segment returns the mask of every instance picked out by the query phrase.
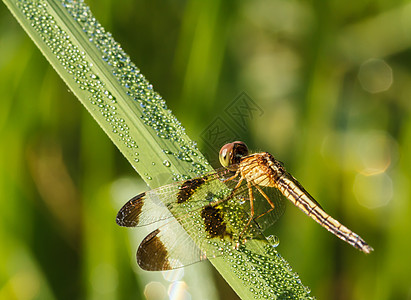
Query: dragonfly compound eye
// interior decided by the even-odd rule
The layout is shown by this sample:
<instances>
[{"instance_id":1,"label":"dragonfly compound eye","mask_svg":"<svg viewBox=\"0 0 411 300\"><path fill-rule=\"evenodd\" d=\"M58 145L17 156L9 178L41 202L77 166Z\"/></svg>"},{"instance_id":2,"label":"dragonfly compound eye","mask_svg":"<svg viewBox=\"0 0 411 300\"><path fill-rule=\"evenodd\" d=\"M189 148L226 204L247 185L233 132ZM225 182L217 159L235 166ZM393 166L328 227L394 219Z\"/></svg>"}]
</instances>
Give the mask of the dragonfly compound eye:
<instances>
[{"instance_id":1,"label":"dragonfly compound eye","mask_svg":"<svg viewBox=\"0 0 411 300\"><path fill-rule=\"evenodd\" d=\"M222 166L227 168L231 165L240 163L242 157L247 156L248 154L248 149L245 143L240 141L236 141L236 142L229 143L223 146L220 151L219 158L220 162Z\"/></svg>"}]
</instances>

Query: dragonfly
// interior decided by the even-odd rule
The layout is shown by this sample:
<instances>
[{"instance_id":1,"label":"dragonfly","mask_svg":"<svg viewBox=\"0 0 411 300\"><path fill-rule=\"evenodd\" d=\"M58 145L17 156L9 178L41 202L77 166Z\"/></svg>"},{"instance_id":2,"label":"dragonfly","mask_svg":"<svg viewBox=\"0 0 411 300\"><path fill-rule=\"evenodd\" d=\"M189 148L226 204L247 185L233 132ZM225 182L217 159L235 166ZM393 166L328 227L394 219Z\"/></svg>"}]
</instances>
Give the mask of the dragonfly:
<instances>
[{"instance_id":1,"label":"dragonfly","mask_svg":"<svg viewBox=\"0 0 411 300\"><path fill-rule=\"evenodd\" d=\"M175 269L224 254L223 248L232 245L236 249L249 239L264 238L263 231L275 223L283 213L285 207L283 199L287 199L311 218L337 237L363 252L367 254L374 250L361 237L327 214L321 206L290 173L286 171L282 163L266 152L262 152L249 154L248 148L244 142L237 141L223 145L218 157L223 168L202 176L166 185L140 194L132 198L119 211L116 218L117 225L128 227L138 227L173 218L153 231L145 237L139 246L136 255L139 266L144 270L155 271ZM180 230L182 225L186 231Z\"/></svg>"}]
</instances>

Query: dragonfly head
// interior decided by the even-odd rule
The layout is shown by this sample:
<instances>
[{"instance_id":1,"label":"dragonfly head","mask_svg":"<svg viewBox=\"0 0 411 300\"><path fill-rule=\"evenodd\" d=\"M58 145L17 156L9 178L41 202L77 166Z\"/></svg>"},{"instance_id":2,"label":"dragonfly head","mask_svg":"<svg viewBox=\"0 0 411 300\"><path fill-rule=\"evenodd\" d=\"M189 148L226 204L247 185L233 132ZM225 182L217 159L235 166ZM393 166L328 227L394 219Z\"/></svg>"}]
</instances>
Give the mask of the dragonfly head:
<instances>
[{"instance_id":1,"label":"dragonfly head","mask_svg":"<svg viewBox=\"0 0 411 300\"><path fill-rule=\"evenodd\" d=\"M241 158L248 155L248 149L245 143L240 141L236 141L236 142L229 143L223 146L220 151L219 155L219 159L222 166L234 172L237 168L237 164L239 164L241 160Z\"/></svg>"}]
</instances>

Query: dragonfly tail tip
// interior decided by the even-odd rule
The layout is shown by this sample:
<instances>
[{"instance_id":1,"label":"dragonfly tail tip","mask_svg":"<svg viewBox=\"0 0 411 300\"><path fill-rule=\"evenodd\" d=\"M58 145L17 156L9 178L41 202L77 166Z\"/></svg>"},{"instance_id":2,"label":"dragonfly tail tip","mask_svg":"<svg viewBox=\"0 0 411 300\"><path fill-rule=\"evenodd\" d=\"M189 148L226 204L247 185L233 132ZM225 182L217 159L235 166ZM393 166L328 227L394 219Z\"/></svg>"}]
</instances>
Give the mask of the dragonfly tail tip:
<instances>
[{"instance_id":1,"label":"dragonfly tail tip","mask_svg":"<svg viewBox=\"0 0 411 300\"><path fill-rule=\"evenodd\" d=\"M370 246L369 245L365 245L362 250L364 253L369 254L373 251L375 250Z\"/></svg>"}]
</instances>

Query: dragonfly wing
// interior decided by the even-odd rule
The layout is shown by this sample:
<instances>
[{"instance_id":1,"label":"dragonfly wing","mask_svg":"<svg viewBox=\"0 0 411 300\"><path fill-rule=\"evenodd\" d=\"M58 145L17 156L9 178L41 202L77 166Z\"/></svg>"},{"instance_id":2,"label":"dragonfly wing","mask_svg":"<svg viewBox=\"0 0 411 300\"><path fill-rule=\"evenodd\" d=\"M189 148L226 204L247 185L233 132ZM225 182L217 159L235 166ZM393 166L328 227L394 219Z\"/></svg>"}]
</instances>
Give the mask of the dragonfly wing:
<instances>
[{"instance_id":1,"label":"dragonfly wing","mask_svg":"<svg viewBox=\"0 0 411 300\"><path fill-rule=\"evenodd\" d=\"M233 195L231 189L225 188L219 190L215 193L209 191L207 195L214 200L205 205L196 209L192 209L149 234L141 243L137 252L137 260L139 265L146 270L167 270L182 267L209 258L213 258L224 254L224 249L236 246L240 235L249 220L249 215L237 198L236 198L248 191L242 186ZM247 229L245 237L253 238L262 237L261 230L257 224L253 223ZM182 224L185 230L180 229Z\"/></svg>"},{"instance_id":2,"label":"dragonfly wing","mask_svg":"<svg viewBox=\"0 0 411 300\"><path fill-rule=\"evenodd\" d=\"M206 259L205 253L198 247L187 233L183 230L178 222L172 221L169 223L164 225L150 233L141 243L137 251L137 262L142 269L149 271L158 271L175 269L195 263L202 260Z\"/></svg>"},{"instance_id":3,"label":"dragonfly wing","mask_svg":"<svg viewBox=\"0 0 411 300\"><path fill-rule=\"evenodd\" d=\"M159 199L157 194L150 191L139 194L134 197L125 204L120 210L117 215L116 220L117 224L121 226L128 227L132 227L141 226L149 224L172 217L172 215L169 210L166 209L165 205L161 203Z\"/></svg>"},{"instance_id":4,"label":"dragonfly wing","mask_svg":"<svg viewBox=\"0 0 411 300\"><path fill-rule=\"evenodd\" d=\"M274 205L274 209L270 211L271 207L267 200L261 195L258 189L253 188L253 193L255 196L255 220L263 231L268 228L275 224L278 220L284 213L286 205L285 204L285 198L277 189L270 187L260 187ZM269 211L268 213L265 212Z\"/></svg>"},{"instance_id":5,"label":"dragonfly wing","mask_svg":"<svg viewBox=\"0 0 411 300\"><path fill-rule=\"evenodd\" d=\"M276 197L272 197L277 209L246 226L250 218L249 210L249 190L245 182L239 186L236 179L225 182L220 181L230 175L227 170L221 170L202 177L164 186L138 195L129 201L122 207L117 216L117 223L122 226L140 226L166 219L172 216L176 218L151 233L143 240L138 249L137 254L137 262L144 270L165 270L174 269L206 259L222 255L224 250L229 246L235 247L238 243L240 238L262 238L261 230L274 223L282 213L281 204ZM261 195L257 189L253 188L253 193L255 200L256 216L266 211L268 203ZM272 191L266 190L267 195L271 196ZM180 229L182 224L186 231Z\"/></svg>"},{"instance_id":6,"label":"dragonfly wing","mask_svg":"<svg viewBox=\"0 0 411 300\"><path fill-rule=\"evenodd\" d=\"M221 189L222 185L220 180L229 172L226 170L220 170L220 171L208 174L204 176L167 185L139 194L127 202L120 210L117 215L116 221L118 225L128 227L142 226L154 223L158 221L165 220L173 216L179 216L200 208L210 203L213 199L209 192L210 191Z\"/></svg>"}]
</instances>

